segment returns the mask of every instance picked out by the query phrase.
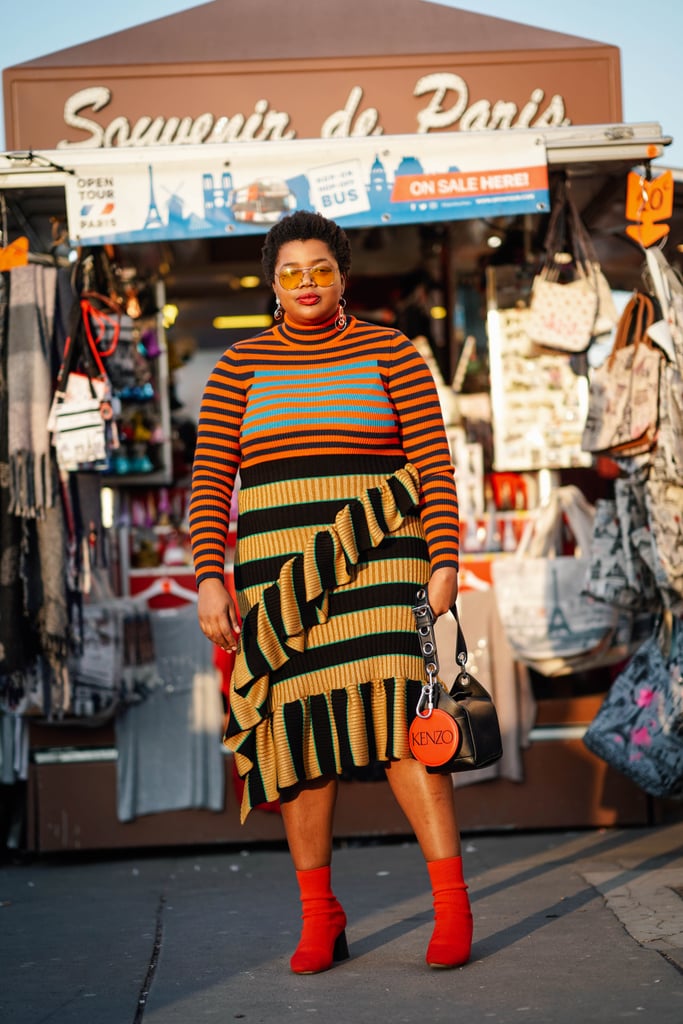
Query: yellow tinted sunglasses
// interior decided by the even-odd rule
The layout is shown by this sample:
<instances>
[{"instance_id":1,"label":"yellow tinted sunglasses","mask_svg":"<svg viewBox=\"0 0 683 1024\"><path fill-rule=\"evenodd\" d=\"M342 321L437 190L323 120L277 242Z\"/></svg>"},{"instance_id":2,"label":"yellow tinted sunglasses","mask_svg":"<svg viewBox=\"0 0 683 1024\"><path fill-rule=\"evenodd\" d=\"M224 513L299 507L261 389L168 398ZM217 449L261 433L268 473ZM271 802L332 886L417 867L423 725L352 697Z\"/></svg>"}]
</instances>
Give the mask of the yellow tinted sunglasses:
<instances>
[{"instance_id":1,"label":"yellow tinted sunglasses","mask_svg":"<svg viewBox=\"0 0 683 1024\"><path fill-rule=\"evenodd\" d=\"M320 287L327 287L333 284L336 272L334 268L327 265L316 265L302 268L294 267L285 267L278 273L278 279L282 288L286 290L293 290L300 287L304 279L304 275L308 273L313 284Z\"/></svg>"}]
</instances>

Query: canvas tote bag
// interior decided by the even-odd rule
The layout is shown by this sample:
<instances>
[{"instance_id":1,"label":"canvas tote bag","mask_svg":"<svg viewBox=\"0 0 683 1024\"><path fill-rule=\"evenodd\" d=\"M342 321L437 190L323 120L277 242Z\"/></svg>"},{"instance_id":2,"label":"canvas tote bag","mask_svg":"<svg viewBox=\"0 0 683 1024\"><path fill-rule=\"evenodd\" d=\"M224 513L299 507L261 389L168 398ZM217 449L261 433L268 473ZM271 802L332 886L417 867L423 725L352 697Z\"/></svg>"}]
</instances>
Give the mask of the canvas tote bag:
<instances>
[{"instance_id":1,"label":"canvas tote bag","mask_svg":"<svg viewBox=\"0 0 683 1024\"><path fill-rule=\"evenodd\" d=\"M584 595L583 588L589 568L594 509L575 486L556 488L545 506L530 520L515 555L495 558L492 567L495 597L507 639L517 660L544 675L552 676L563 675L610 662L620 625L618 609ZM574 540L575 554L562 554L567 527Z\"/></svg>"}]
</instances>

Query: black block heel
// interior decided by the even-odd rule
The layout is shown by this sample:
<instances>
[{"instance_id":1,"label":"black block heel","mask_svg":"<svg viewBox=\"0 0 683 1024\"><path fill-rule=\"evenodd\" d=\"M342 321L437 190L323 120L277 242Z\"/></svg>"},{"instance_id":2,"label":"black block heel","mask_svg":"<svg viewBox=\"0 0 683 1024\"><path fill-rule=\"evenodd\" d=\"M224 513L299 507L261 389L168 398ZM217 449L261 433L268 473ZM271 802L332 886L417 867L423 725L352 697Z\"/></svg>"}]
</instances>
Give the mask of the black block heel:
<instances>
[{"instance_id":1,"label":"black block heel","mask_svg":"<svg viewBox=\"0 0 683 1024\"><path fill-rule=\"evenodd\" d=\"M345 930L343 930L336 938L333 951L333 961L336 962L346 960L350 955Z\"/></svg>"}]
</instances>

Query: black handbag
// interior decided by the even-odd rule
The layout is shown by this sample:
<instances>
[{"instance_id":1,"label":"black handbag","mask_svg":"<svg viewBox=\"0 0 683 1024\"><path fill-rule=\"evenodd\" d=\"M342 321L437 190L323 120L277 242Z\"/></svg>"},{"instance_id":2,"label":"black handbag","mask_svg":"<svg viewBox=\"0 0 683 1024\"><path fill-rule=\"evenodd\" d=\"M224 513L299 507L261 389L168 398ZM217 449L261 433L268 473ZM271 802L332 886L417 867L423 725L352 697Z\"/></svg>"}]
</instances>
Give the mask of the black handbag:
<instances>
[{"instance_id":1,"label":"black handbag","mask_svg":"<svg viewBox=\"0 0 683 1024\"><path fill-rule=\"evenodd\" d=\"M490 694L466 669L467 648L455 605L450 609L457 623L456 660L459 670L450 690L446 690L438 681L439 662L434 631L434 616L428 602L426 589L419 589L413 610L420 647L425 664L426 678L416 709L416 715L409 729L409 746L414 757L426 765L428 772L444 774L486 767L502 757L502 743L497 713Z\"/></svg>"}]
</instances>

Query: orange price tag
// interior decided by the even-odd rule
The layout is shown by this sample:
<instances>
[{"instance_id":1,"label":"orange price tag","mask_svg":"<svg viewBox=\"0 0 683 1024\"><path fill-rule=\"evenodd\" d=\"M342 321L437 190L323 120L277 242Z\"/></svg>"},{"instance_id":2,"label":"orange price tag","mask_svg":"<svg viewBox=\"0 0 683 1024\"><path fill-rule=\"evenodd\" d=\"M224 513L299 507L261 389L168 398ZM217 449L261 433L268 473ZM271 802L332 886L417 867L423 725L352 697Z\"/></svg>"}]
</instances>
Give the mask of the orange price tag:
<instances>
[{"instance_id":1,"label":"orange price tag","mask_svg":"<svg viewBox=\"0 0 683 1024\"><path fill-rule=\"evenodd\" d=\"M626 227L626 233L644 248L651 246L669 233L671 225L661 222L671 218L673 211L674 187L672 171L667 171L651 181L634 171L628 173L625 215L628 220L637 222Z\"/></svg>"}]
</instances>

